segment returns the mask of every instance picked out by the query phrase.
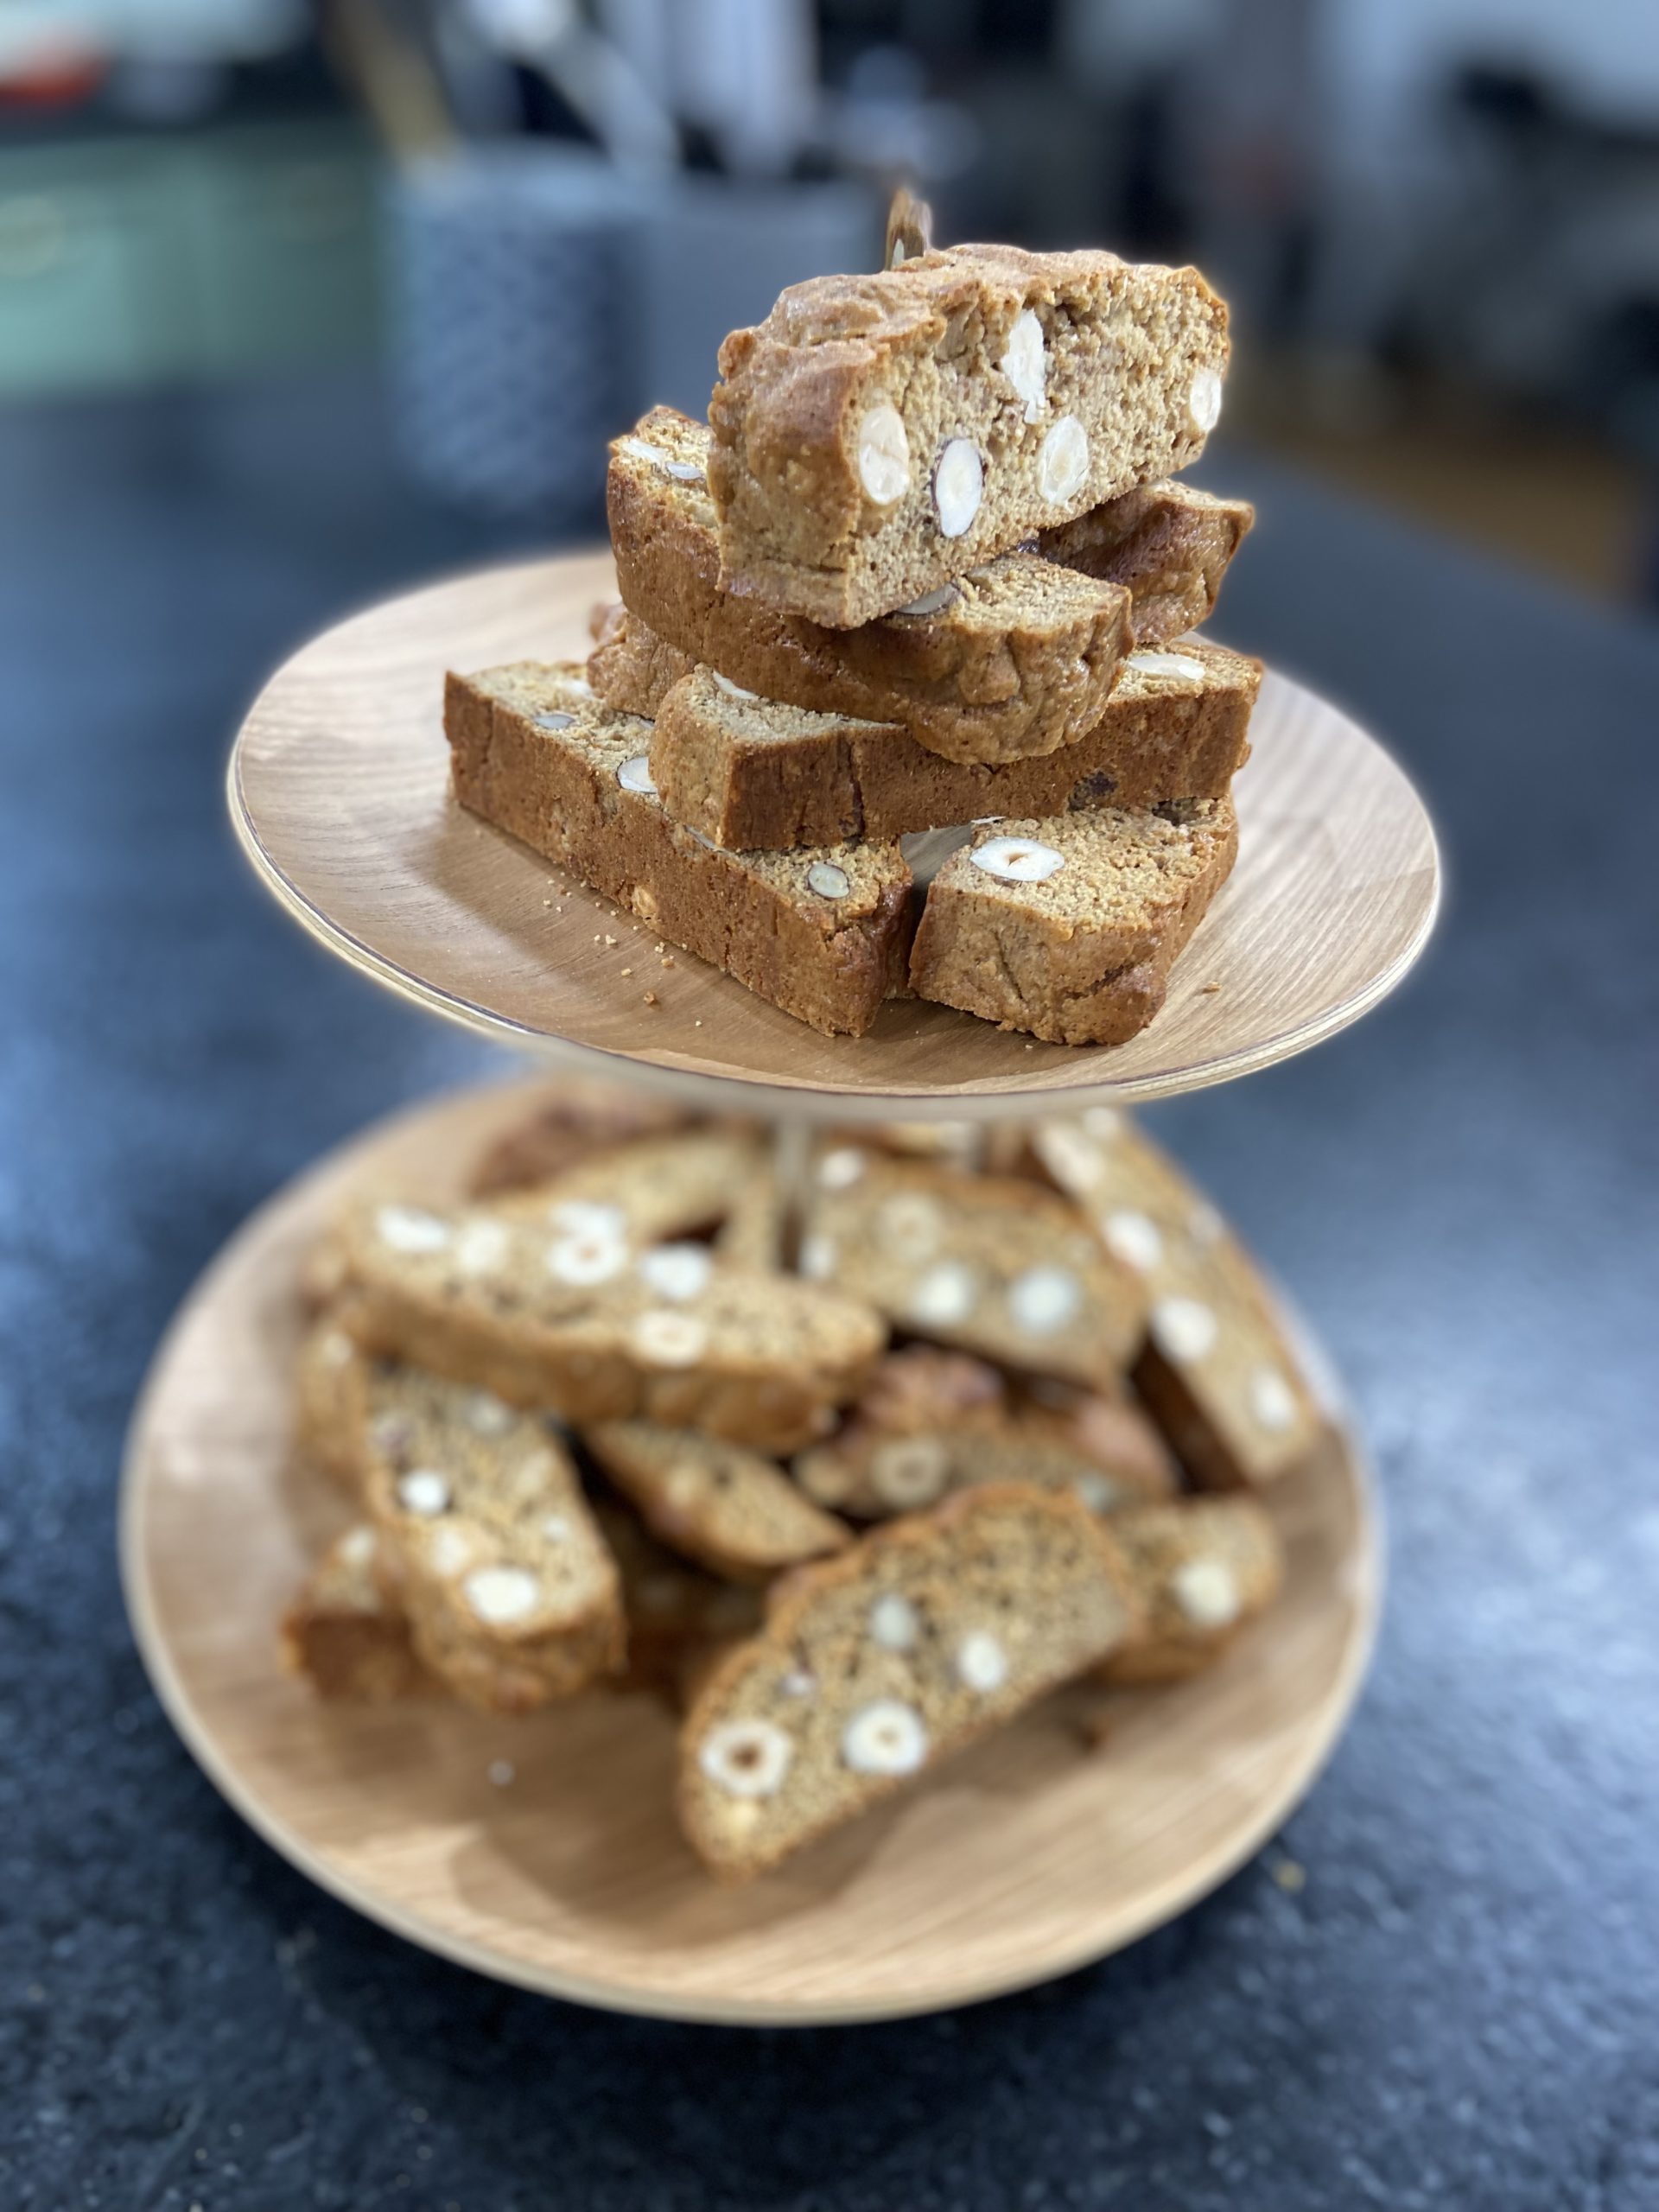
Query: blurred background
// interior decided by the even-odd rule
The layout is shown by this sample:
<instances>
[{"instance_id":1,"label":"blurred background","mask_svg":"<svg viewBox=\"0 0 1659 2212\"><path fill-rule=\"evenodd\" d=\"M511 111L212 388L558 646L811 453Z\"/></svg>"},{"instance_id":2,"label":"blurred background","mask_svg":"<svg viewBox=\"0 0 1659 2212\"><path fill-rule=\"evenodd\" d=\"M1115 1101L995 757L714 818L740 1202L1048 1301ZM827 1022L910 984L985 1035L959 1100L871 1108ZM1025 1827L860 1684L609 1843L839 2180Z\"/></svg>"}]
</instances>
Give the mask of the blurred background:
<instances>
[{"instance_id":1,"label":"blurred background","mask_svg":"<svg viewBox=\"0 0 1659 2212\"><path fill-rule=\"evenodd\" d=\"M412 558L598 527L603 439L654 399L702 411L721 334L763 314L782 284L827 267L875 266L886 194L904 175L934 203L938 238L993 237L1197 259L1232 300L1241 339L1227 433L1534 570L1628 607L1659 602L1659 42L1648 0L7 0L0 21L0 464L13 486L46 496L97 468L109 423L149 424L149 494L203 470L349 531L354 486L397 522Z\"/></svg>"}]
</instances>

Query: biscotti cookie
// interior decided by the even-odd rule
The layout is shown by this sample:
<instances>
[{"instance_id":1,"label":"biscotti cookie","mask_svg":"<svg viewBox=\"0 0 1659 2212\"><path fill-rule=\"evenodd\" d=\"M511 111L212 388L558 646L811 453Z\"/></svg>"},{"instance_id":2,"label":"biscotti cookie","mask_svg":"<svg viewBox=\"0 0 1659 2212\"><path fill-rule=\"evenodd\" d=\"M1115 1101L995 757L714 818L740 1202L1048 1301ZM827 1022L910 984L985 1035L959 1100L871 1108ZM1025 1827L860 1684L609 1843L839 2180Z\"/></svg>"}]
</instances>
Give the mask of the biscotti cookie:
<instances>
[{"instance_id":1,"label":"biscotti cookie","mask_svg":"<svg viewBox=\"0 0 1659 2212\"><path fill-rule=\"evenodd\" d=\"M1277 1595L1283 1579L1282 1548L1274 1522L1257 1501L1246 1496L1187 1499L1132 1509L1113 1520L1112 1534L1121 1548L1144 1624L1104 1663L1100 1678L1118 1687L1179 1681L1203 1670L1222 1655L1246 1622L1267 1608Z\"/></svg>"},{"instance_id":2,"label":"biscotti cookie","mask_svg":"<svg viewBox=\"0 0 1659 2212\"><path fill-rule=\"evenodd\" d=\"M572 1694L620 1666L626 1636L616 1569L594 1526L573 1464L543 1419L516 1411L493 1395L398 1362L360 1357L353 1363L344 1434L359 1461L357 1487L380 1545L384 1578L407 1612L415 1652L463 1700L487 1710L519 1713Z\"/></svg>"},{"instance_id":3,"label":"biscotti cookie","mask_svg":"<svg viewBox=\"0 0 1659 2212\"><path fill-rule=\"evenodd\" d=\"M326 1248L333 1255L333 1299L308 1329L302 1341L296 1367L296 1445L301 1454L353 1497L358 1496L362 1458L355 1433L360 1421L361 1381L359 1347L337 1318L340 1286L348 1263L345 1246L337 1228L330 1231Z\"/></svg>"},{"instance_id":4,"label":"biscotti cookie","mask_svg":"<svg viewBox=\"0 0 1659 2212\"><path fill-rule=\"evenodd\" d=\"M1179 652L1135 652L1122 665L1099 723L1067 751L988 768L951 763L923 748L895 724L856 720L741 696L705 668L680 681L661 701L650 751L651 773L670 815L716 842L780 849L858 836L882 839L992 817L1028 820L1109 804L1137 807L1225 795L1249 753L1248 728L1262 675L1260 662L1205 642L1185 639Z\"/></svg>"},{"instance_id":5,"label":"biscotti cookie","mask_svg":"<svg viewBox=\"0 0 1659 2212\"><path fill-rule=\"evenodd\" d=\"M846 844L790 853L726 851L670 820L649 774L650 725L600 705L577 664L523 663L473 677L448 677L445 714L455 792L461 804L580 877L674 943L722 968L765 999L825 1033L863 1034L888 995L906 989L904 963L911 925L909 869L895 843Z\"/></svg>"},{"instance_id":6,"label":"biscotti cookie","mask_svg":"<svg viewBox=\"0 0 1659 2212\"><path fill-rule=\"evenodd\" d=\"M792 1210L791 1198L783 1185L775 1160L768 1159L747 1181L715 1233L712 1249L723 1264L757 1271L776 1271L785 1265Z\"/></svg>"},{"instance_id":7,"label":"biscotti cookie","mask_svg":"<svg viewBox=\"0 0 1659 2212\"><path fill-rule=\"evenodd\" d=\"M699 664L695 657L669 644L645 622L632 616L620 599L609 606L586 664L587 679L598 697L614 711L653 720L666 693Z\"/></svg>"},{"instance_id":8,"label":"biscotti cookie","mask_svg":"<svg viewBox=\"0 0 1659 2212\"><path fill-rule=\"evenodd\" d=\"M1209 619L1227 569L1254 521L1254 508L1244 500L1224 499L1179 483L1163 481L1141 486L1039 536L1038 550L1049 560L1128 588L1132 594L1132 629L1137 647L1159 646L1179 638Z\"/></svg>"},{"instance_id":9,"label":"biscotti cookie","mask_svg":"<svg viewBox=\"0 0 1659 2212\"><path fill-rule=\"evenodd\" d=\"M506 1217L539 1221L566 1234L589 1233L608 1245L619 1243L634 1255L653 1245L715 1230L734 1210L755 1177L765 1173L768 1154L759 1134L741 1125L712 1125L613 1146L548 1179L497 1196L492 1204Z\"/></svg>"},{"instance_id":10,"label":"biscotti cookie","mask_svg":"<svg viewBox=\"0 0 1659 2212\"><path fill-rule=\"evenodd\" d=\"M1135 1383L1197 1482L1219 1490L1268 1482L1303 1462L1323 1427L1319 1408L1262 1281L1243 1247L1173 1160L1125 1116L1102 1107L1078 1117L1037 1122L1029 1134L1033 1152L1047 1175L1084 1208L1108 1249L1139 1274L1150 1299L1147 1338L1135 1368Z\"/></svg>"},{"instance_id":11,"label":"biscotti cookie","mask_svg":"<svg viewBox=\"0 0 1659 2212\"><path fill-rule=\"evenodd\" d=\"M1001 822L976 829L969 844L951 855L933 879L912 953L912 982L918 995L1059 1045L1119 1044L1147 1027L1163 1005L1169 972L1234 864L1237 829L1230 799L1152 810L1101 809L1038 821Z\"/></svg>"},{"instance_id":12,"label":"biscotti cookie","mask_svg":"<svg viewBox=\"0 0 1659 2212\"><path fill-rule=\"evenodd\" d=\"M893 273L822 277L785 290L764 324L727 337L710 408L709 489L720 522L722 581L729 589L842 630L893 612L991 557L1144 481L1177 472L1197 458L1219 413L1228 352L1225 308L1195 270L1128 264L1105 252L1033 254L1007 246L965 245L924 256Z\"/></svg>"},{"instance_id":13,"label":"biscotti cookie","mask_svg":"<svg viewBox=\"0 0 1659 2212\"><path fill-rule=\"evenodd\" d=\"M636 625L602 639L589 669L596 687L613 704L653 696L677 652L718 671L728 683L782 702L901 725L921 747L955 760L991 762L1046 753L1073 743L1099 719L1117 666L1131 640L1129 599L1125 587L1056 566L1026 550L967 569L917 605L853 629L834 629L733 594L721 584L715 518L702 475L710 448L704 426L660 408L613 446L607 498L620 588Z\"/></svg>"},{"instance_id":14,"label":"biscotti cookie","mask_svg":"<svg viewBox=\"0 0 1659 2212\"><path fill-rule=\"evenodd\" d=\"M763 1617L763 1587L719 1579L657 1541L632 1508L608 1497L601 1497L593 1508L601 1534L617 1564L627 1624L627 1662L615 1688L657 1691L683 1711L691 1683L714 1657L759 1629Z\"/></svg>"},{"instance_id":15,"label":"biscotti cookie","mask_svg":"<svg viewBox=\"0 0 1659 2212\"><path fill-rule=\"evenodd\" d=\"M340 1319L359 1344L580 1423L639 1417L781 1452L798 1448L830 1427L831 1409L855 1394L885 1343L885 1327L870 1306L816 1284L719 1267L702 1245L662 1246L633 1257L626 1242L587 1222L547 1226L495 1211L383 1205L357 1208L340 1224L351 1287Z\"/></svg>"},{"instance_id":16,"label":"biscotti cookie","mask_svg":"<svg viewBox=\"0 0 1659 2212\"><path fill-rule=\"evenodd\" d=\"M1015 1480L1073 1492L1092 1510L1109 1513L1132 1503L1166 1495L1173 1486L1173 1470L1154 1441L1135 1432L1144 1419L1125 1406L1122 1450L1085 1448L1083 1423L1034 1405L1009 1403L1000 1376L979 1361L918 1344L887 1357L836 1436L796 1457L792 1471L802 1489L818 1503L861 1519L881 1519L931 1506L947 1493L987 1482Z\"/></svg>"},{"instance_id":17,"label":"biscotti cookie","mask_svg":"<svg viewBox=\"0 0 1659 2212\"><path fill-rule=\"evenodd\" d=\"M767 1580L779 1571L843 1548L851 1539L847 1527L804 1497L776 1464L751 1450L687 1431L666 1429L645 1421L594 1424L584 1432L583 1440L595 1460L663 1542L722 1575L740 1580Z\"/></svg>"},{"instance_id":18,"label":"biscotti cookie","mask_svg":"<svg viewBox=\"0 0 1659 2212\"><path fill-rule=\"evenodd\" d=\"M991 1484L873 1532L849 1552L791 1576L773 1596L762 1633L729 1655L701 1690L683 1728L678 1808L692 1847L717 1874L741 1878L766 1869L1031 1705L1047 1690L1103 1660L1132 1633L1137 1618L1108 1529L1073 1498L1017 1484Z\"/></svg>"},{"instance_id":19,"label":"biscotti cookie","mask_svg":"<svg viewBox=\"0 0 1659 2212\"><path fill-rule=\"evenodd\" d=\"M715 1235L713 1248L719 1257L734 1266L767 1268L793 1268L805 1186L800 1169L775 1152L766 1168L747 1185L742 1197ZM846 1142L907 1158L969 1168L979 1165L983 1147L983 1129L973 1123L941 1122L926 1123L866 1123L837 1136L832 1128L824 1133L830 1144ZM802 1165L808 1154L803 1132Z\"/></svg>"},{"instance_id":20,"label":"biscotti cookie","mask_svg":"<svg viewBox=\"0 0 1659 2212\"><path fill-rule=\"evenodd\" d=\"M1135 1497L1161 1497L1180 1488L1179 1467L1166 1440L1138 1401L1128 1391L1085 1390L1047 1378L1030 1378L1015 1395L1014 1411L1022 1419L1039 1414L1046 1431L1088 1464L1109 1478L1109 1490L1103 1494L1087 1485L1101 1509L1109 1510Z\"/></svg>"},{"instance_id":21,"label":"biscotti cookie","mask_svg":"<svg viewBox=\"0 0 1659 2212\"><path fill-rule=\"evenodd\" d=\"M1138 1277L1104 1252L1083 1217L1067 1203L1016 1179L973 1176L844 1144L818 1158L799 1254L803 1274L870 1303L901 1331L1001 1362L1012 1368L1096 1386L1113 1383L1141 1338L1146 1302Z\"/></svg>"},{"instance_id":22,"label":"biscotti cookie","mask_svg":"<svg viewBox=\"0 0 1659 2212\"><path fill-rule=\"evenodd\" d=\"M407 1616L391 1590L385 1568L378 1558L382 1541L372 1524L359 1522L340 1537L308 1575L281 1623L279 1649L283 1665L325 1699L385 1703L436 1692L439 1686L415 1651Z\"/></svg>"},{"instance_id":23,"label":"biscotti cookie","mask_svg":"<svg viewBox=\"0 0 1659 2212\"><path fill-rule=\"evenodd\" d=\"M472 1195L481 1198L548 1181L600 1154L644 1138L666 1135L692 1126L695 1118L683 1107L645 1092L564 1077L556 1092L496 1139L484 1154L469 1180Z\"/></svg>"}]
</instances>

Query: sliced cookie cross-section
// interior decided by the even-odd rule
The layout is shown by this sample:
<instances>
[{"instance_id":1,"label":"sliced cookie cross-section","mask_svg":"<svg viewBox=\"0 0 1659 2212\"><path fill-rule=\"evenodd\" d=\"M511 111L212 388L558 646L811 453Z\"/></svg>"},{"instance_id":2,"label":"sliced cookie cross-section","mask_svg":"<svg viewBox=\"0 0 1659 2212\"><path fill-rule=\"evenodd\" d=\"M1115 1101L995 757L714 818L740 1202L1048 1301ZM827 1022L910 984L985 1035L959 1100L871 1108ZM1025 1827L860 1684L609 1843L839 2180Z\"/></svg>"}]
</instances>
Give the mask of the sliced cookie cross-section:
<instances>
[{"instance_id":1,"label":"sliced cookie cross-section","mask_svg":"<svg viewBox=\"0 0 1659 2212\"><path fill-rule=\"evenodd\" d=\"M349 1287L336 1313L340 1325L365 1348L491 1390L515 1405L556 1413L575 1423L642 1418L779 1452L792 1451L832 1426L832 1408L855 1395L885 1344L886 1327L870 1306L818 1284L722 1266L700 1244L656 1246L638 1255L602 1219L540 1223L484 1209L364 1203L343 1217L340 1232Z\"/></svg>"},{"instance_id":2,"label":"sliced cookie cross-section","mask_svg":"<svg viewBox=\"0 0 1659 2212\"><path fill-rule=\"evenodd\" d=\"M855 1144L837 1144L817 1157L800 1250L805 1276L863 1300L884 1314L897 1331L992 1359L1017 1370L1110 1389L1141 1337L1147 1302L1139 1278L1102 1249L1088 1224L1069 1203L1016 1179L976 1176L918 1161L899 1160Z\"/></svg>"},{"instance_id":3,"label":"sliced cookie cross-section","mask_svg":"<svg viewBox=\"0 0 1659 2212\"><path fill-rule=\"evenodd\" d=\"M1195 270L1129 264L1105 252L1039 254L998 245L959 245L874 276L826 276L786 289L762 325L727 337L710 408L709 492L720 521L722 582L729 590L843 630L907 606L982 563L1146 481L1178 473L1197 459L1219 414L1228 354L1225 308Z\"/></svg>"},{"instance_id":4,"label":"sliced cookie cross-section","mask_svg":"<svg viewBox=\"0 0 1659 2212\"><path fill-rule=\"evenodd\" d=\"M1138 1618L1120 1557L1104 1524L1074 1498L1020 1484L988 1484L872 1532L850 1551L791 1576L774 1594L762 1633L732 1651L705 1683L683 1726L679 1790L680 1820L695 1850L718 1875L739 1879L774 1866L804 1844L936 1767L949 1755L1011 1719L1053 1687L1100 1663L1133 1633Z\"/></svg>"},{"instance_id":5,"label":"sliced cookie cross-section","mask_svg":"<svg viewBox=\"0 0 1659 2212\"><path fill-rule=\"evenodd\" d=\"M950 855L933 879L912 954L911 979L916 994L1050 1042L1071 1046L1121 1044L1147 1027L1164 1004L1171 970L1231 869L1237 849L1236 821L1230 798L1147 810L1106 808L1038 821L1006 821L977 827L968 844Z\"/></svg>"}]
</instances>

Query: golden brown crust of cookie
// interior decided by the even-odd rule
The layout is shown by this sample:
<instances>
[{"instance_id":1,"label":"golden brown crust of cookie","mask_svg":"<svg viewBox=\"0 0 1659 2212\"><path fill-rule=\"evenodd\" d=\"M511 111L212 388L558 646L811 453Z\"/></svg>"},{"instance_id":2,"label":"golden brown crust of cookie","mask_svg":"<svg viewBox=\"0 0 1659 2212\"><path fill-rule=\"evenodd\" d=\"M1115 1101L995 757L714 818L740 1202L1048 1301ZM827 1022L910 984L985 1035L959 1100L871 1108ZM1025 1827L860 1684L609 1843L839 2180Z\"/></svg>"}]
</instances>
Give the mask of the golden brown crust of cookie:
<instances>
[{"instance_id":1,"label":"golden brown crust of cookie","mask_svg":"<svg viewBox=\"0 0 1659 2212\"><path fill-rule=\"evenodd\" d=\"M662 1542L717 1573L740 1580L765 1580L786 1569L842 1548L852 1540L848 1527L804 1495L775 1462L753 1451L695 1433L643 1422L596 1424L585 1431L583 1440L597 1462Z\"/></svg>"}]
</instances>

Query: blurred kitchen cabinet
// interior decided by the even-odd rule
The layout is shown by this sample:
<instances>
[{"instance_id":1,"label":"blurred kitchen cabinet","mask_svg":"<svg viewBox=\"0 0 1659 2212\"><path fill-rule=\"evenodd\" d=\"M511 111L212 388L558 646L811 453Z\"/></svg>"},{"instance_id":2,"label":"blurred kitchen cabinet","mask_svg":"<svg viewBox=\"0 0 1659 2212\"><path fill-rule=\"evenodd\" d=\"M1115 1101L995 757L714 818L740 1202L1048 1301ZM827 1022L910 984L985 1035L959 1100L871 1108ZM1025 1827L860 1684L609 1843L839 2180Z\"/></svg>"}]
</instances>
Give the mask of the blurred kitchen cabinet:
<instances>
[{"instance_id":1,"label":"blurred kitchen cabinet","mask_svg":"<svg viewBox=\"0 0 1659 2212\"><path fill-rule=\"evenodd\" d=\"M373 156L366 141L351 126L321 124L227 129L174 140L130 140L0 149L0 396L14 397L210 377L362 350L372 343L377 318Z\"/></svg>"}]
</instances>

